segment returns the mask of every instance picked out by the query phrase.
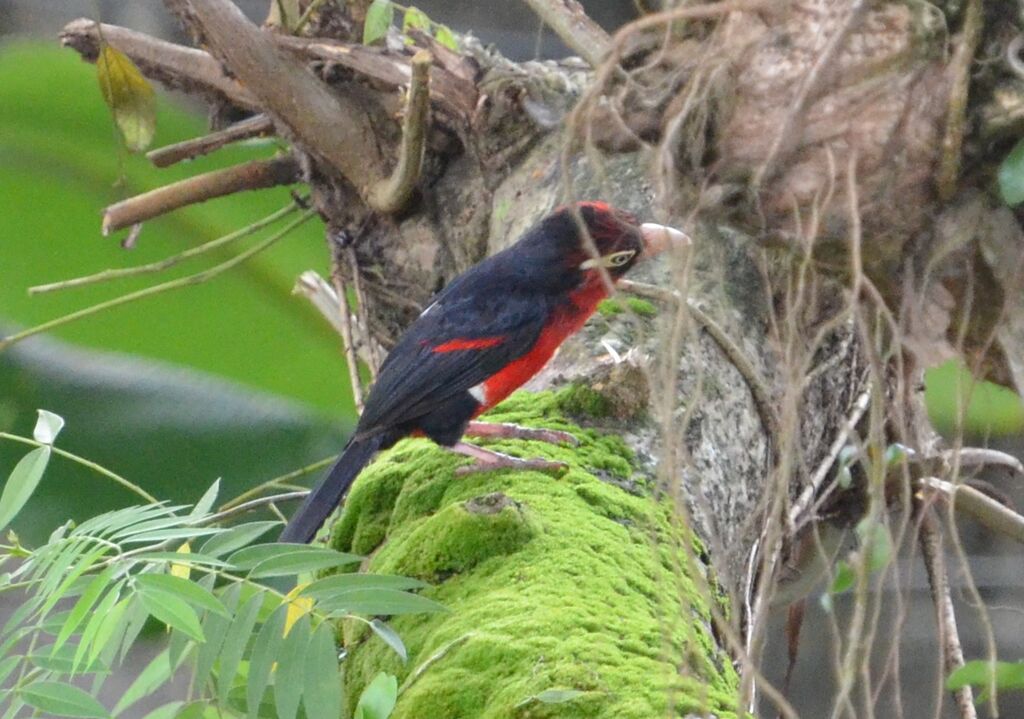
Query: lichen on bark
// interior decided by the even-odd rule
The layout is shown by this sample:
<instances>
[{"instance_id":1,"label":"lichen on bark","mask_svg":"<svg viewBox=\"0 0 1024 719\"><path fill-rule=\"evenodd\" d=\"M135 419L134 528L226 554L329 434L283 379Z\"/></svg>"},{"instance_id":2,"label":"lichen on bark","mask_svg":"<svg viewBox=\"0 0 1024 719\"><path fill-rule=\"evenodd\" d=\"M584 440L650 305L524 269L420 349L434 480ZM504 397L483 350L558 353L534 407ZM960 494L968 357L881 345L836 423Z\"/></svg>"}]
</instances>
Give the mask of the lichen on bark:
<instances>
[{"instance_id":1,"label":"lichen on bark","mask_svg":"<svg viewBox=\"0 0 1024 719\"><path fill-rule=\"evenodd\" d=\"M571 717L734 716L737 677L712 634L710 601L719 601L695 536L682 523L671 496L637 470L632 452L619 437L584 428L585 418L568 418L565 407L574 405L572 390L536 393L520 392L491 412L487 419L571 431L581 442L577 448L504 440L488 445L508 453L562 460L571 466L564 476L508 471L456 477L453 470L466 461L422 439L406 440L382 455L358 478L331 536L336 548L368 554L366 570L412 576L434 585L423 593L449 606L451 613L395 617L391 623L406 643L410 658L406 665L360 625L346 627L346 680L351 698L380 670L394 672L405 684L393 717ZM583 692L567 702L548 704L530 698L555 687ZM411 680L425 661L427 669Z\"/></svg>"}]
</instances>

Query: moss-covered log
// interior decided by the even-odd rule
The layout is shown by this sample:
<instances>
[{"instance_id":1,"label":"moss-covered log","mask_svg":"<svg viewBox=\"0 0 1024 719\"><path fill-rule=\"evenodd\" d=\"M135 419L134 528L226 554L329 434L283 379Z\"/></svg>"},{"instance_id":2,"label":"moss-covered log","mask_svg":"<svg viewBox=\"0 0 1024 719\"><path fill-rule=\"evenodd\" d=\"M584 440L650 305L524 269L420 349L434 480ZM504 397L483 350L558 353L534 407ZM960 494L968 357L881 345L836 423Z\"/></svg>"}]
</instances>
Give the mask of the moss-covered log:
<instances>
[{"instance_id":1,"label":"moss-covered log","mask_svg":"<svg viewBox=\"0 0 1024 719\"><path fill-rule=\"evenodd\" d=\"M394 672L404 683L395 718L576 717L734 716L737 676L712 634L711 601L720 601L701 545L681 523L672 499L638 468L632 451L619 437L579 426L587 418L568 418L567 409L579 409L578 394L569 388L559 392L519 393L491 412L486 419L571 431L580 441L579 447L561 447L537 442L499 441L494 448L522 456L539 456L568 463L570 470L558 479L543 473L503 471L456 477L453 470L467 461L424 440L406 440L377 459L356 482L332 536L336 547L371 556L366 565L374 572L415 577L434 585L424 593L451 608L449 613L395 618L393 625L406 642L410 657L405 665L359 623L346 631L348 697L353 697L381 669ZM548 704L535 697L555 688L582 692L565 701Z\"/></svg>"}]
</instances>

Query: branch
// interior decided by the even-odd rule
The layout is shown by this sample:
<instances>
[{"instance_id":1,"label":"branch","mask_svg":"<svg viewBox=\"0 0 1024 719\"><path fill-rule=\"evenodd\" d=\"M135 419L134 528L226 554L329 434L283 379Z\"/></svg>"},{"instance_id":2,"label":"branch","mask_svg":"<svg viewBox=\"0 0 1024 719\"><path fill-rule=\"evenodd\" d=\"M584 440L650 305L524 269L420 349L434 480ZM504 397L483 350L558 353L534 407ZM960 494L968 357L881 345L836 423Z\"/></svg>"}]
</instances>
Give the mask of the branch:
<instances>
[{"instance_id":1,"label":"branch","mask_svg":"<svg viewBox=\"0 0 1024 719\"><path fill-rule=\"evenodd\" d=\"M272 120L264 114L258 114L231 125L223 129L204 136L165 146L148 152L146 156L155 167L164 168L185 160L190 160L213 152L230 143L254 137L262 136L272 133L274 129Z\"/></svg>"},{"instance_id":2,"label":"branch","mask_svg":"<svg viewBox=\"0 0 1024 719\"><path fill-rule=\"evenodd\" d=\"M155 217L185 206L246 190L262 189L296 182L299 178L299 166L294 157L287 155L268 160L258 160L191 177L124 200L108 207L104 212L102 231L104 235Z\"/></svg>"},{"instance_id":3,"label":"branch","mask_svg":"<svg viewBox=\"0 0 1024 719\"><path fill-rule=\"evenodd\" d=\"M525 0L536 15L555 32L562 41L593 67L597 67L608 53L612 42L609 35L588 16L582 6L575 0Z\"/></svg>"},{"instance_id":4,"label":"branch","mask_svg":"<svg viewBox=\"0 0 1024 719\"><path fill-rule=\"evenodd\" d=\"M274 36L275 43L307 61L313 59L337 64L374 81L394 87L409 85L411 76L410 57L382 51L378 48L346 43L319 38L315 39L283 35ZM431 99L454 117L467 121L475 111L479 100L479 95L475 83L474 64L462 57L461 67L454 60L452 52L434 42L431 38L420 42L430 45L431 52L441 65L433 67L431 72L430 93ZM425 36L413 31L412 36L418 39Z\"/></svg>"},{"instance_id":5,"label":"branch","mask_svg":"<svg viewBox=\"0 0 1024 719\"><path fill-rule=\"evenodd\" d=\"M298 140L303 148L343 175L366 198L372 185L382 177L382 163L367 113L353 102L335 94L306 68L304 64L277 46L271 35L260 30L230 0L165 0L168 7L181 17L186 17L200 28L211 53L229 69L259 101L265 111Z\"/></svg>"},{"instance_id":6,"label":"branch","mask_svg":"<svg viewBox=\"0 0 1024 719\"><path fill-rule=\"evenodd\" d=\"M95 62L99 52L101 28L104 41L127 55L146 76L157 80L169 88L212 95L248 109L256 109L258 104L254 96L236 80L226 75L217 61L204 51L160 40L145 34L114 25L102 24L98 30L96 21L83 18L72 21L59 33L62 45L74 49L88 62Z\"/></svg>"},{"instance_id":7,"label":"branch","mask_svg":"<svg viewBox=\"0 0 1024 719\"><path fill-rule=\"evenodd\" d=\"M412 194L419 179L424 155L426 133L429 117L429 74L432 57L428 51L421 50L412 58L412 72L403 121L402 136L397 164L389 177L376 183L371 190L368 198L370 206L378 211L391 214L404 208Z\"/></svg>"},{"instance_id":8,"label":"branch","mask_svg":"<svg viewBox=\"0 0 1024 719\"><path fill-rule=\"evenodd\" d=\"M944 559L942 545L942 537L933 513L930 508L924 508L919 535L919 539L933 601L935 605L940 638L942 644L944 675L948 676L954 670L964 665L964 659L957 626ZM952 692L962 719L977 719L972 688L968 685Z\"/></svg>"},{"instance_id":9,"label":"branch","mask_svg":"<svg viewBox=\"0 0 1024 719\"><path fill-rule=\"evenodd\" d=\"M967 514L989 529L1024 544L1024 517L975 488L965 484L956 484L933 477L923 477L920 481L923 486L942 494L953 502L954 510Z\"/></svg>"}]
</instances>

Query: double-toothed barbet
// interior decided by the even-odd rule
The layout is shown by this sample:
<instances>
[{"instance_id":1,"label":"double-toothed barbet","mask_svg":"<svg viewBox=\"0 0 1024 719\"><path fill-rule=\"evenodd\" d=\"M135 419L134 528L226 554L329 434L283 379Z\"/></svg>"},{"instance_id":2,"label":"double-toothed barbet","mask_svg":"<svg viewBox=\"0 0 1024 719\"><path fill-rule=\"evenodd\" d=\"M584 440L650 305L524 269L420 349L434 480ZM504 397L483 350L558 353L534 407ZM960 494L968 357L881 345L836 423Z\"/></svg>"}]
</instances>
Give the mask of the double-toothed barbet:
<instances>
[{"instance_id":1,"label":"double-toothed barbet","mask_svg":"<svg viewBox=\"0 0 1024 719\"><path fill-rule=\"evenodd\" d=\"M616 281L642 257L656 254L671 244L689 242L684 232L653 223L640 224L632 214L612 208L603 202L584 202L557 209L525 233L514 245L486 259L454 279L406 330L381 366L356 429L342 455L308 496L279 537L283 542L309 542L346 493L355 478L376 453L409 436L425 436L443 446L475 458L485 468L510 467L548 469L561 465L541 460L524 460L497 453L461 441L464 434L529 437L548 440L573 439L564 433L472 421L534 376L549 360L563 341L581 328ZM580 221L593 242L592 247L581 229Z\"/></svg>"}]
</instances>

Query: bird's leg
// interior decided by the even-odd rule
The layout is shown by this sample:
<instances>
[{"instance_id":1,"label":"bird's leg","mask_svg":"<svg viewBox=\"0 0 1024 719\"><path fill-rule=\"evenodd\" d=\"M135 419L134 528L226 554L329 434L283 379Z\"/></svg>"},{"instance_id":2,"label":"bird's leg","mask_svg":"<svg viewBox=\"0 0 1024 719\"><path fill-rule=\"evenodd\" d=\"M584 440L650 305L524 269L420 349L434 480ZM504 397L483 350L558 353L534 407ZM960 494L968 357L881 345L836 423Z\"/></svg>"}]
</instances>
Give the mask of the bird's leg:
<instances>
[{"instance_id":1,"label":"bird's leg","mask_svg":"<svg viewBox=\"0 0 1024 719\"><path fill-rule=\"evenodd\" d=\"M555 430L547 429L529 428L509 423L497 423L470 421L464 432L465 435L478 437L518 439L540 441L553 444L566 443L576 447L580 443L571 433Z\"/></svg>"},{"instance_id":2,"label":"bird's leg","mask_svg":"<svg viewBox=\"0 0 1024 719\"><path fill-rule=\"evenodd\" d=\"M477 461L470 465L459 467L454 471L457 476L507 469L540 471L560 476L568 470L568 466L561 462L539 459L522 459L460 441L448 449L452 451L473 458Z\"/></svg>"}]
</instances>

